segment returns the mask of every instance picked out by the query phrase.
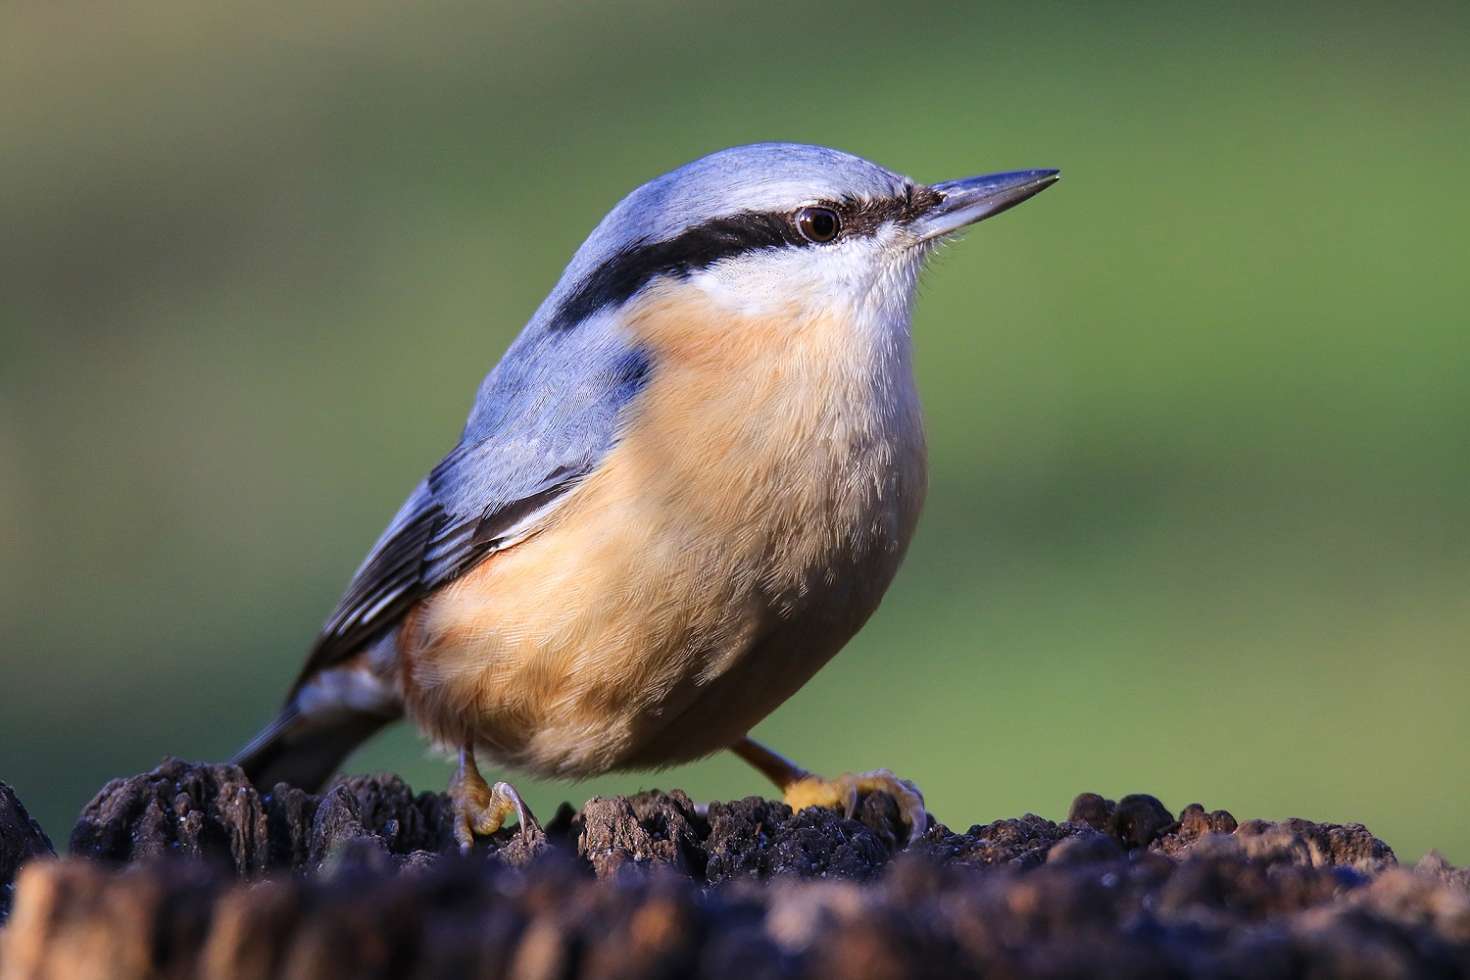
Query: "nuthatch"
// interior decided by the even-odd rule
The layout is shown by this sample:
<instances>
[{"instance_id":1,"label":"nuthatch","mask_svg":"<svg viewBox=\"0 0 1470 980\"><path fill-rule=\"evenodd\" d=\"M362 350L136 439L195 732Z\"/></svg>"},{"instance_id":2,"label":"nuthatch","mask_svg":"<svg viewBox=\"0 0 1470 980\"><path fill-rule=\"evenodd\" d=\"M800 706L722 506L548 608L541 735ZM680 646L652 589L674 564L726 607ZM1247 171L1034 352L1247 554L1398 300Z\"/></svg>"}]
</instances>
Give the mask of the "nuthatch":
<instances>
[{"instance_id":1,"label":"nuthatch","mask_svg":"<svg viewBox=\"0 0 1470 980\"><path fill-rule=\"evenodd\" d=\"M595 228L524 330L481 385L459 442L416 488L369 553L324 627L278 718L236 758L257 786L319 787L359 742L406 712L437 745L459 751L459 769L450 784L460 845L496 830L514 813L525 830L534 819L510 784L487 785L476 766L477 749L505 767L543 776L585 777L613 770L662 767L731 749L773 780L793 806L854 805L859 791L884 790L895 796L915 837L928 822L918 789L884 769L822 780L747 737L748 731L798 689L863 626L893 579L916 525L926 486L925 443L911 363L910 318L920 266L938 241L1037 194L1058 179L1055 170L1030 170L921 185L843 151L770 142L719 151L652 180L621 201Z\"/></svg>"}]
</instances>

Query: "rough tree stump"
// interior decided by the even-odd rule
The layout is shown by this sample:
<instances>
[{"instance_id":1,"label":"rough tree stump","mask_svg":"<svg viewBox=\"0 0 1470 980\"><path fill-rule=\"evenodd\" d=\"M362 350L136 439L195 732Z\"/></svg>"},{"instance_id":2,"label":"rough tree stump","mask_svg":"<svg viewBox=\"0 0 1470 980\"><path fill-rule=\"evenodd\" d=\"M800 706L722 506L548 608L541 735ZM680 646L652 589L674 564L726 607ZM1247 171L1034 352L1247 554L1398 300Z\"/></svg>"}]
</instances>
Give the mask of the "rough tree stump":
<instances>
[{"instance_id":1,"label":"rough tree stump","mask_svg":"<svg viewBox=\"0 0 1470 980\"><path fill-rule=\"evenodd\" d=\"M8 790L0 786L0 883L23 862L10 919L0 935L0 978L366 977L756 977L1470 976L1470 874L1431 856L1411 870L1398 867L1392 851L1360 825L1246 821L1193 804L1175 816L1152 796L1078 796L1064 823L1027 815L954 832L938 824L902 853L896 805L884 795L865 798L855 820L753 798L699 808L679 791L588 801L579 812L564 805L535 841L502 830L465 859L455 853L443 795L416 794L394 776L346 778L318 797L283 788L262 799L235 768L168 761L151 772L110 783L84 810L62 861Z\"/></svg>"}]
</instances>

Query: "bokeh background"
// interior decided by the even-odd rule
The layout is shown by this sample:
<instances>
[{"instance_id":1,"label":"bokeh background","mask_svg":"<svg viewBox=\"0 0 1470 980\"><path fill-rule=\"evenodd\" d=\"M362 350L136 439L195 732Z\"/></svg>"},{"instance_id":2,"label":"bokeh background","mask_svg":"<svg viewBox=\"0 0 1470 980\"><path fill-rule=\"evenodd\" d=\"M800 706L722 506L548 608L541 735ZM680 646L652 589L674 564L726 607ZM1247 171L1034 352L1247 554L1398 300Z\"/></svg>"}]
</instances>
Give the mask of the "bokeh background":
<instances>
[{"instance_id":1,"label":"bokeh background","mask_svg":"<svg viewBox=\"0 0 1470 980\"><path fill-rule=\"evenodd\" d=\"M1470 632L1470 192L1470 5L950 3L337 3L220 6L157 0L147 4L6 4L0 22L0 771L58 839L104 779L150 767L164 754L223 759L269 716L352 569L408 490L454 441L473 391L604 210L641 181L717 147L771 138L836 144L926 180L1021 167L1063 167L1063 184L942 253L930 273L914 330L932 446L932 498L906 567L875 621L842 655L756 733L821 772L888 765L919 781L940 819L961 826L1030 810L1059 819L1077 791L1154 792L1174 810L1195 799L1248 815L1364 821L1410 860L1432 847L1469 862ZM677 784L706 799L769 791L733 758L664 773L620 775L581 785L521 782L537 809L597 793ZM449 770L402 727L351 760L353 769L394 768L422 788L441 788Z\"/></svg>"}]
</instances>

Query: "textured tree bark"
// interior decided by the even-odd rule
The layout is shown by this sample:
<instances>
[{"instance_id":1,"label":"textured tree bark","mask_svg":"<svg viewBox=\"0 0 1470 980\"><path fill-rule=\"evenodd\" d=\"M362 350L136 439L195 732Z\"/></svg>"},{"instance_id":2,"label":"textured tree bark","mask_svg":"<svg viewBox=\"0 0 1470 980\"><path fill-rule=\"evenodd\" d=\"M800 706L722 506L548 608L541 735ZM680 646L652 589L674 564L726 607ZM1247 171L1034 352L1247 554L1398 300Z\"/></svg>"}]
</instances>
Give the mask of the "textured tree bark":
<instances>
[{"instance_id":1,"label":"textured tree bark","mask_svg":"<svg viewBox=\"0 0 1470 980\"><path fill-rule=\"evenodd\" d=\"M35 857L51 856L55 853L51 842L40 826L32 819L10 786L0 781L0 923L4 922L11 906L13 883L22 864Z\"/></svg>"},{"instance_id":2,"label":"textured tree bark","mask_svg":"<svg viewBox=\"0 0 1470 980\"><path fill-rule=\"evenodd\" d=\"M0 978L369 977L769 976L1424 975L1470 975L1470 874L1431 857L1412 870L1398 868L1392 851L1360 825L1246 821L1193 804L1174 816L1154 797L1080 795L1061 824L1030 815L953 832L938 824L904 853L896 807L886 796L865 798L854 821L822 809L793 815L784 805L754 798L698 808L680 791L589 801L579 812L564 806L534 841L503 830L465 859L455 853L443 796L413 793L394 777L353 778L316 797L283 788L263 799L231 766L193 766L172 759L154 771L109 784L82 813L66 860L29 860L21 871L12 918L0 934ZM29 858L50 852L13 798L0 792L0 857L24 836Z\"/></svg>"}]
</instances>

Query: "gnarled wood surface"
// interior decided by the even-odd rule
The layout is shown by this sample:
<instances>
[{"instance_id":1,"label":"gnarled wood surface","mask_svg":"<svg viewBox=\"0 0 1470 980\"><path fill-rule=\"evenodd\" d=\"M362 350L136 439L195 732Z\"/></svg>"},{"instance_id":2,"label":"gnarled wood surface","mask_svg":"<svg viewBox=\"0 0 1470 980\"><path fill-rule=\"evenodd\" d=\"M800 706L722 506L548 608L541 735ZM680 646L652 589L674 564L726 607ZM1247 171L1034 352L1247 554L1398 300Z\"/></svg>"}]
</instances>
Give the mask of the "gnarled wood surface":
<instances>
[{"instance_id":1,"label":"gnarled wood surface","mask_svg":"<svg viewBox=\"0 0 1470 980\"><path fill-rule=\"evenodd\" d=\"M1226 976L1470 976L1470 875L1431 856L1412 870L1399 867L1391 850L1359 825L1248 821L1193 805L1174 815L1153 797L1080 795L1064 823L1028 815L955 832L938 825L902 854L896 808L885 796L866 798L855 820L752 798L700 809L679 791L589 801L579 812L565 806L534 841L503 830L466 859L454 853L443 796L413 793L395 777L348 778L318 797L287 789L262 799L232 766L196 766L171 760L151 772L110 783L86 809L73 834L69 859L48 859L49 846L8 791L0 791L0 874L23 862L10 921L0 933L0 979L107 977L587 977Z\"/></svg>"}]
</instances>

